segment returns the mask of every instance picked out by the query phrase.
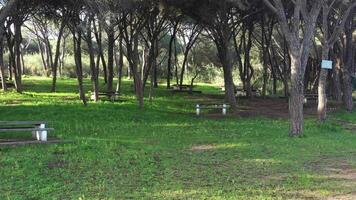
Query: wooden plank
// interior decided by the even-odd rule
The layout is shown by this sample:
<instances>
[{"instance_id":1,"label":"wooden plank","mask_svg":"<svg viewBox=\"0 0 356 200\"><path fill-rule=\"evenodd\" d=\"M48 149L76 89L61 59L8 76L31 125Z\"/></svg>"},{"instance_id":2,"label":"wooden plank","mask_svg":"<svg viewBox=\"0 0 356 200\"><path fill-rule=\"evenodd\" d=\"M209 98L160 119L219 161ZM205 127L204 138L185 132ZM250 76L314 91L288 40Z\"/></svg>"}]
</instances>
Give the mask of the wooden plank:
<instances>
[{"instance_id":1,"label":"wooden plank","mask_svg":"<svg viewBox=\"0 0 356 200\"><path fill-rule=\"evenodd\" d=\"M0 121L0 125L34 125L47 124L47 122L43 121Z\"/></svg>"},{"instance_id":2,"label":"wooden plank","mask_svg":"<svg viewBox=\"0 0 356 200\"><path fill-rule=\"evenodd\" d=\"M21 128L5 129L1 129L0 127L0 132L25 132L29 131L27 132L36 131L54 131L54 129L52 128Z\"/></svg>"}]
</instances>

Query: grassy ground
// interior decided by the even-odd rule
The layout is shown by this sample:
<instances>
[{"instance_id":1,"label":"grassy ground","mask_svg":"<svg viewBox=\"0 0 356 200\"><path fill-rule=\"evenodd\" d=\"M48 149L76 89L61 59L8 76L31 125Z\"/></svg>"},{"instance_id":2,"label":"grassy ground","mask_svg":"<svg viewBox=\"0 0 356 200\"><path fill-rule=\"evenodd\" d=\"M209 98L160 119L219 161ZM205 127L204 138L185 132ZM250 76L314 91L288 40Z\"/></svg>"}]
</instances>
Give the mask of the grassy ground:
<instances>
[{"instance_id":1,"label":"grassy ground","mask_svg":"<svg viewBox=\"0 0 356 200\"><path fill-rule=\"evenodd\" d=\"M84 108L76 98L76 80L59 80L57 94L46 93L50 88L50 80L38 78L25 79L25 94L7 93L0 93L0 120L47 120L56 131L50 134L65 139L70 139L74 143L12 147L0 147L0 199L302 199L349 198L356 197L356 132L355 127L356 115L344 112L333 114L325 124L317 124L314 119L306 120L305 137L292 139L287 136L288 124L287 120L275 120L263 118L236 118L214 119L194 116L195 99L181 94L172 95L161 87L156 93L157 97L153 103L147 103L144 111L137 110L133 95L129 92L131 83L126 82L124 102L118 103L100 102ZM215 88L207 85L199 87L205 93L218 93ZM13 135L1 133L2 139ZM89 91L89 85L86 81L86 90Z\"/></svg>"}]
</instances>

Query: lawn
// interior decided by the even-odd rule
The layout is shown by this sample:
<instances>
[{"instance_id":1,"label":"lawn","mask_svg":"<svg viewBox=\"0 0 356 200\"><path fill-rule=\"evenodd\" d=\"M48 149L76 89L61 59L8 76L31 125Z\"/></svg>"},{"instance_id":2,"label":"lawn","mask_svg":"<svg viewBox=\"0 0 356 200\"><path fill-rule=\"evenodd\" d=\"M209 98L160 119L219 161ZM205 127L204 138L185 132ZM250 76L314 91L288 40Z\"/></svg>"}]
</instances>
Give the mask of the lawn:
<instances>
[{"instance_id":1,"label":"lawn","mask_svg":"<svg viewBox=\"0 0 356 200\"><path fill-rule=\"evenodd\" d=\"M0 199L295 199L356 198L356 114L341 111L331 115L326 124L318 124L314 118L307 117L305 128L305 137L292 139L288 137L288 121L284 119L270 119L262 117L228 117L224 118L198 117L194 116L194 106L197 98L203 98L206 93L218 93L218 89L208 85L203 85L198 88L204 93L191 96L184 94L173 94L165 90L163 86L156 91L156 98L150 104L147 99L144 112L137 109L135 99L130 89L131 82L125 81L124 101L115 103L107 102L90 103L86 108L77 99L76 79L62 79L58 81L58 92L54 94L48 93L50 89L50 79L42 78L25 78L25 90L24 94L8 93L0 93L0 120L46 120L55 130L51 135L72 142L58 144L9 147L0 147ZM86 80L86 91L90 90L90 81ZM15 136L1 133L1 138Z\"/></svg>"}]
</instances>

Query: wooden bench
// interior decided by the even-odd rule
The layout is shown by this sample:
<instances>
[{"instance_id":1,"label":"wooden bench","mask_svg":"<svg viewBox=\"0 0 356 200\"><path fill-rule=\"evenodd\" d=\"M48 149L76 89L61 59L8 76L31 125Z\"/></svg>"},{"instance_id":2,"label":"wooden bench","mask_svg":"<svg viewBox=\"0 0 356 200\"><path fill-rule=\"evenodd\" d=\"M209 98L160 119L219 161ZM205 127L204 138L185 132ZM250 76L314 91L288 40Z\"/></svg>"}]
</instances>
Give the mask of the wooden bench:
<instances>
[{"instance_id":1,"label":"wooden bench","mask_svg":"<svg viewBox=\"0 0 356 200\"><path fill-rule=\"evenodd\" d=\"M54 129L52 128L48 128L46 127L47 123L43 121L0 121L0 133L3 132L32 132L32 137L38 140L39 141L47 141L47 132L50 131L54 131Z\"/></svg>"},{"instance_id":2,"label":"wooden bench","mask_svg":"<svg viewBox=\"0 0 356 200\"><path fill-rule=\"evenodd\" d=\"M101 97L108 97L110 101L118 101L119 99L120 94L115 92L102 92L98 93L98 95L99 99ZM91 92L91 96L90 99L93 100L94 100L94 94L95 93Z\"/></svg>"},{"instance_id":3,"label":"wooden bench","mask_svg":"<svg viewBox=\"0 0 356 200\"><path fill-rule=\"evenodd\" d=\"M318 99L318 94L314 93L306 93L308 94L304 94L304 102L305 104L309 102L310 101L314 101L315 103Z\"/></svg>"},{"instance_id":4,"label":"wooden bench","mask_svg":"<svg viewBox=\"0 0 356 200\"><path fill-rule=\"evenodd\" d=\"M201 115L201 110L204 109L220 109L222 110L222 114L225 115L227 114L227 109L229 108L229 104L225 104L213 103L211 104L197 104L196 107L196 115L199 116Z\"/></svg>"}]
</instances>

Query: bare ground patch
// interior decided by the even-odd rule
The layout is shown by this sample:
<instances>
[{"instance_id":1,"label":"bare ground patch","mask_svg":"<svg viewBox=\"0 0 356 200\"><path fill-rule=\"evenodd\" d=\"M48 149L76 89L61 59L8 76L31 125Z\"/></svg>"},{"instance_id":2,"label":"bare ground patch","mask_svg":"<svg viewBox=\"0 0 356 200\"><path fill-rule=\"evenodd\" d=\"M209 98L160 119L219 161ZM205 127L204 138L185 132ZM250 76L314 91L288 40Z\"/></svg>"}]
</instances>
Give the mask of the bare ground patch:
<instances>
[{"instance_id":1,"label":"bare ground patch","mask_svg":"<svg viewBox=\"0 0 356 200\"><path fill-rule=\"evenodd\" d=\"M326 182L330 182L335 184L335 191L339 190L344 191L350 191L346 193L340 193L336 192L329 196L325 198L319 198L322 199L332 199L343 200L356 199L356 167L349 162L347 158L338 158L322 157L319 159L311 162L307 164L307 169L308 168L326 178Z\"/></svg>"},{"instance_id":2,"label":"bare ground patch","mask_svg":"<svg viewBox=\"0 0 356 200\"><path fill-rule=\"evenodd\" d=\"M216 145L210 144L204 144L200 145L193 145L190 149L189 147L189 151L195 152L199 152L204 151L212 150L216 149Z\"/></svg>"},{"instance_id":3,"label":"bare ground patch","mask_svg":"<svg viewBox=\"0 0 356 200\"><path fill-rule=\"evenodd\" d=\"M287 98L264 98L257 97L253 98L239 98L237 102L238 102L238 113L236 114L229 113L226 117L221 114L221 109L214 109L203 111L203 116L216 119L227 117L264 117L275 119L287 119L289 116L289 107ZM199 103L204 104L218 103L222 103L225 101L220 97L216 95L214 96L200 97L191 97ZM310 102L304 105L304 113L306 117L315 117L317 114L317 106L316 102ZM328 112L337 112L341 107L337 104L330 103L328 107Z\"/></svg>"},{"instance_id":4,"label":"bare ground patch","mask_svg":"<svg viewBox=\"0 0 356 200\"><path fill-rule=\"evenodd\" d=\"M338 122L340 123L343 128L353 133L356 133L356 123L349 122L347 121L339 120Z\"/></svg>"}]
</instances>

